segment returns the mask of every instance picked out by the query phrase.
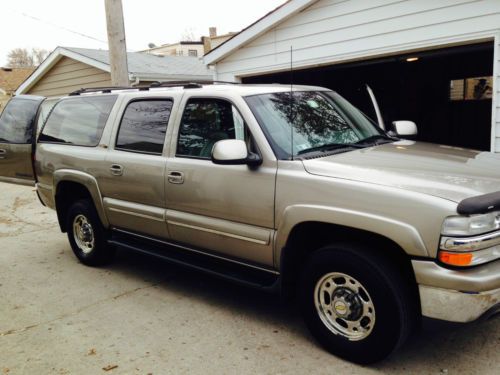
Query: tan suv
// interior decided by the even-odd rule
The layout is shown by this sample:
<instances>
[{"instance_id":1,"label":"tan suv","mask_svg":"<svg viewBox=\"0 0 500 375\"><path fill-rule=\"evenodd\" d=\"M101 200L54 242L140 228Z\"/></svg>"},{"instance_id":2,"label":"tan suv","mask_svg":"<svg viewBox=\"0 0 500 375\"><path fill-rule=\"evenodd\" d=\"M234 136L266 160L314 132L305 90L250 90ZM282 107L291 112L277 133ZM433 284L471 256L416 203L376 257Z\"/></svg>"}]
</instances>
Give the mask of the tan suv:
<instances>
[{"instance_id":1,"label":"tan suv","mask_svg":"<svg viewBox=\"0 0 500 375\"><path fill-rule=\"evenodd\" d=\"M3 181L35 184L42 203L56 210L62 232L66 232L74 252L83 264L94 266L110 262L117 248L139 251L257 288L298 295L305 322L317 340L330 352L357 363L369 363L385 358L403 343L423 316L456 322L468 322L500 312L500 155L399 139L396 133L386 133L337 93L318 87L266 85L188 84L174 87L81 90L56 102L35 142L35 134L44 106L43 98L19 97L12 100L0 118L0 172ZM411 124L404 123L398 129L411 128Z\"/></svg>"}]
</instances>

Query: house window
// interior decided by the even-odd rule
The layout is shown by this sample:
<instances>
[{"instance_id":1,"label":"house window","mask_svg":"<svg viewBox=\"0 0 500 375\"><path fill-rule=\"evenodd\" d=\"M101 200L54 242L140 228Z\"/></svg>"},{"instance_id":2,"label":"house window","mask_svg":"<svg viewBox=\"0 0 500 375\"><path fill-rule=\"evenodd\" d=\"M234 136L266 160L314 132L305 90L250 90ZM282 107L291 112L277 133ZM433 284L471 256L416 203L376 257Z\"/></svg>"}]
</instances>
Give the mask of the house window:
<instances>
[{"instance_id":1,"label":"house window","mask_svg":"<svg viewBox=\"0 0 500 375\"><path fill-rule=\"evenodd\" d=\"M188 55L190 56L197 57L198 55L198 51L196 50L191 49L189 50L188 51Z\"/></svg>"},{"instance_id":2,"label":"house window","mask_svg":"<svg viewBox=\"0 0 500 375\"><path fill-rule=\"evenodd\" d=\"M476 77L463 79L451 80L450 83L450 90L449 97L451 101L470 100L479 100L492 99L493 83L493 77L489 76L483 77Z\"/></svg>"}]
</instances>

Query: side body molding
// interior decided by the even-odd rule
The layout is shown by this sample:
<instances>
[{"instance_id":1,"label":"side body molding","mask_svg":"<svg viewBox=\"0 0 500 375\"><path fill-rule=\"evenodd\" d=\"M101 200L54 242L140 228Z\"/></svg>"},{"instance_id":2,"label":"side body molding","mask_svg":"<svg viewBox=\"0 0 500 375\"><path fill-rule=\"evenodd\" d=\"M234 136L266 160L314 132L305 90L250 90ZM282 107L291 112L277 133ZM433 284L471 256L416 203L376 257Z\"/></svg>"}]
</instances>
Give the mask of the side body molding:
<instances>
[{"instance_id":1,"label":"side body molding","mask_svg":"<svg viewBox=\"0 0 500 375\"><path fill-rule=\"evenodd\" d=\"M425 245L417 229L406 223L382 216L363 212L336 207L313 205L294 205L286 208L283 213L282 219L278 225L277 235L275 243L275 264L279 266L281 259L281 253L286 244L287 240L293 229L297 225L304 222L319 222L344 226L363 230L384 236L398 244L402 248L410 255L427 257L429 255Z\"/></svg>"},{"instance_id":2,"label":"side body molding","mask_svg":"<svg viewBox=\"0 0 500 375\"><path fill-rule=\"evenodd\" d=\"M53 196L54 202L59 183L67 181L78 183L86 187L90 193L102 224L107 228L109 225L108 219L105 213L102 196L98 186L97 180L89 174L80 171L68 169L61 169L53 172Z\"/></svg>"}]
</instances>

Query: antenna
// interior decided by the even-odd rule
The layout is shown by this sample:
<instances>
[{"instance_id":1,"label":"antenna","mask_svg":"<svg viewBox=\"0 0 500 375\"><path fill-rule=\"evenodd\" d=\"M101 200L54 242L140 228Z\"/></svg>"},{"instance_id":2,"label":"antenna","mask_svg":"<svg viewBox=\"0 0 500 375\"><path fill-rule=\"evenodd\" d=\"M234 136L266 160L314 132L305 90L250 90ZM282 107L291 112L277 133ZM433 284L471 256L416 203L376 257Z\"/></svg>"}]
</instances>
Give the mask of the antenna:
<instances>
[{"instance_id":1,"label":"antenna","mask_svg":"<svg viewBox=\"0 0 500 375\"><path fill-rule=\"evenodd\" d=\"M293 134L294 130L293 123L293 117L294 119L293 112L293 60L293 48L294 47L290 46L290 117L291 139L291 159L293 162L294 158L294 151Z\"/></svg>"}]
</instances>

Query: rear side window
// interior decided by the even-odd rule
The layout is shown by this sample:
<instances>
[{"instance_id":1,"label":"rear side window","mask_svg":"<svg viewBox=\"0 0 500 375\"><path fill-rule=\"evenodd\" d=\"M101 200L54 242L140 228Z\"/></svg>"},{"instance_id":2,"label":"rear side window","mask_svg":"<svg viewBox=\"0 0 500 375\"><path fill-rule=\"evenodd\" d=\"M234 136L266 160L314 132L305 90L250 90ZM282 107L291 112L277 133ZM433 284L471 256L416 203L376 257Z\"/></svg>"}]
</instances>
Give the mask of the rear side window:
<instances>
[{"instance_id":1,"label":"rear side window","mask_svg":"<svg viewBox=\"0 0 500 375\"><path fill-rule=\"evenodd\" d=\"M55 105L59 99L46 99L41 105L38 114L38 118L36 126L37 131L37 135L39 134L43 126L43 125L47 119L50 112Z\"/></svg>"},{"instance_id":2,"label":"rear side window","mask_svg":"<svg viewBox=\"0 0 500 375\"><path fill-rule=\"evenodd\" d=\"M0 120L0 142L19 144L29 144L32 142L34 122L40 102L39 101L23 99L12 99L7 105L1 115Z\"/></svg>"},{"instance_id":3,"label":"rear side window","mask_svg":"<svg viewBox=\"0 0 500 375\"><path fill-rule=\"evenodd\" d=\"M47 120L39 138L39 142L61 143L72 144L82 146L97 146L99 142L107 120L117 98L116 94L107 96L81 97L66 99L57 103Z\"/></svg>"},{"instance_id":4,"label":"rear side window","mask_svg":"<svg viewBox=\"0 0 500 375\"><path fill-rule=\"evenodd\" d=\"M128 105L122 118L115 148L120 150L158 154L162 153L168 123L173 103L172 100L143 100L132 102Z\"/></svg>"}]
</instances>

